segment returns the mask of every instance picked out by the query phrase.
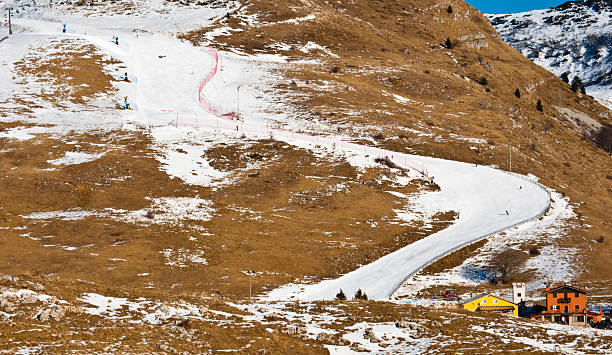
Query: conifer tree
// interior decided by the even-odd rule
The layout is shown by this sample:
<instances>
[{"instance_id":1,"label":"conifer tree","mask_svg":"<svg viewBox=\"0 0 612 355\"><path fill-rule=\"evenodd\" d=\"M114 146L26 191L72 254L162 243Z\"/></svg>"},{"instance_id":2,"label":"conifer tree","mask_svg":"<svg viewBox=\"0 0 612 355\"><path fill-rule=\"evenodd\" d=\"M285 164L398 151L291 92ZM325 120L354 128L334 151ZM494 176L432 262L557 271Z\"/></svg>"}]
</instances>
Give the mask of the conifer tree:
<instances>
[{"instance_id":1,"label":"conifer tree","mask_svg":"<svg viewBox=\"0 0 612 355\"><path fill-rule=\"evenodd\" d=\"M451 38L447 38L445 43L445 47L448 49L452 49L453 48L453 44L451 40L449 39Z\"/></svg>"},{"instance_id":2,"label":"conifer tree","mask_svg":"<svg viewBox=\"0 0 612 355\"><path fill-rule=\"evenodd\" d=\"M563 72L565 73L561 74L560 78L563 82L568 83L569 83L569 72Z\"/></svg>"}]
</instances>

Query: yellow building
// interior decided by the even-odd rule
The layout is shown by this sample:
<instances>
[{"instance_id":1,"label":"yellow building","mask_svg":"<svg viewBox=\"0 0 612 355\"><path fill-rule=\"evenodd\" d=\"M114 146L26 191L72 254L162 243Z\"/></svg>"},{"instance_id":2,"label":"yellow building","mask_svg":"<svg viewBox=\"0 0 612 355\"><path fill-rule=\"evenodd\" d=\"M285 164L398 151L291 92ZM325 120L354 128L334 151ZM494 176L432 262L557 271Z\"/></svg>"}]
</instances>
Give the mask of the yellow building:
<instances>
[{"instance_id":1,"label":"yellow building","mask_svg":"<svg viewBox=\"0 0 612 355\"><path fill-rule=\"evenodd\" d=\"M495 312L508 313L512 312L514 316L518 316L518 305L509 301L503 299L486 293L482 293L482 294L464 301L460 303L461 308L473 311L480 312Z\"/></svg>"}]
</instances>

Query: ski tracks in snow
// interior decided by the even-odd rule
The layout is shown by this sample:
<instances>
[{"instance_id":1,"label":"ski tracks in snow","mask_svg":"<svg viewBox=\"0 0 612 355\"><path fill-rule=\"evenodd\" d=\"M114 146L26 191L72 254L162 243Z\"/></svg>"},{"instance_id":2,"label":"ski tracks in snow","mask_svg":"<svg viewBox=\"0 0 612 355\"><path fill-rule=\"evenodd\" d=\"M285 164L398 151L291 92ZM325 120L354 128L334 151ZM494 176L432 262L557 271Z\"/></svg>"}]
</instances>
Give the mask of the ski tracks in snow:
<instances>
[{"instance_id":1,"label":"ski tracks in snow","mask_svg":"<svg viewBox=\"0 0 612 355\"><path fill-rule=\"evenodd\" d=\"M250 121L239 122L218 118L227 116L206 99L206 86L218 77L218 54L212 49L204 51L175 39L148 34L137 37L125 35L120 40L123 45L117 46L103 39L110 34L102 32L99 36L81 36L109 54L125 62L131 75L137 75L138 81L124 89L128 95L136 98L139 111L127 114L149 125L165 125L180 115L200 117L193 125L229 131L237 130L239 124L241 133L268 138L271 134L278 139L297 146L310 148L325 147L370 157L387 156L399 165L419 171L415 166L425 166L441 188L439 192L425 194L419 198L422 205L433 209L458 211L461 218L447 228L404 247L375 261L333 280L328 280L312 285L288 285L272 291L264 298L270 300L311 300L333 299L340 289L350 296L360 287L372 300L388 299L406 279L424 267L460 247L538 217L549 207L550 197L546 190L534 182L493 168L427 157L410 155L354 144L335 137L310 135L274 129Z\"/></svg>"}]
</instances>

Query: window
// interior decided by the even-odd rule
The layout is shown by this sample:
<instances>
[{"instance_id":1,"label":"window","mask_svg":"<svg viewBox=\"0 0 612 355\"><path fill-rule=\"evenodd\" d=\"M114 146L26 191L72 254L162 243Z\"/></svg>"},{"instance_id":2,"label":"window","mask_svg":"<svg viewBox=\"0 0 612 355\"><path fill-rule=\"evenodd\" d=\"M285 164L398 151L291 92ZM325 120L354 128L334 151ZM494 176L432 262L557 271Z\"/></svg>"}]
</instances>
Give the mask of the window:
<instances>
[{"instance_id":1,"label":"window","mask_svg":"<svg viewBox=\"0 0 612 355\"><path fill-rule=\"evenodd\" d=\"M545 320L550 321L552 320L552 317L550 316L545 316L545 318L544 316Z\"/></svg>"},{"instance_id":2,"label":"window","mask_svg":"<svg viewBox=\"0 0 612 355\"><path fill-rule=\"evenodd\" d=\"M579 310L580 308L580 306L579 305L575 305L575 310Z\"/></svg>"},{"instance_id":3,"label":"window","mask_svg":"<svg viewBox=\"0 0 612 355\"><path fill-rule=\"evenodd\" d=\"M553 305L552 308L552 310L559 310L559 305Z\"/></svg>"},{"instance_id":4,"label":"window","mask_svg":"<svg viewBox=\"0 0 612 355\"><path fill-rule=\"evenodd\" d=\"M519 297L522 297L521 293L517 293L518 298Z\"/></svg>"},{"instance_id":5,"label":"window","mask_svg":"<svg viewBox=\"0 0 612 355\"><path fill-rule=\"evenodd\" d=\"M553 298L557 298L557 293L555 293L557 292L553 293Z\"/></svg>"},{"instance_id":6,"label":"window","mask_svg":"<svg viewBox=\"0 0 612 355\"><path fill-rule=\"evenodd\" d=\"M569 312L569 306L565 305L567 306L564 306L564 312L567 312L565 313Z\"/></svg>"},{"instance_id":7,"label":"window","mask_svg":"<svg viewBox=\"0 0 612 355\"><path fill-rule=\"evenodd\" d=\"M486 304L486 299L483 299L482 302L482 304Z\"/></svg>"},{"instance_id":8,"label":"window","mask_svg":"<svg viewBox=\"0 0 612 355\"><path fill-rule=\"evenodd\" d=\"M579 294L577 291L575 294L576 299L577 298L579 298Z\"/></svg>"},{"instance_id":9,"label":"window","mask_svg":"<svg viewBox=\"0 0 612 355\"><path fill-rule=\"evenodd\" d=\"M568 298L568 294L566 291L564 294L564 298L567 299Z\"/></svg>"},{"instance_id":10,"label":"window","mask_svg":"<svg viewBox=\"0 0 612 355\"><path fill-rule=\"evenodd\" d=\"M578 322L584 322L584 316L578 316L577 319Z\"/></svg>"},{"instance_id":11,"label":"window","mask_svg":"<svg viewBox=\"0 0 612 355\"><path fill-rule=\"evenodd\" d=\"M493 299L493 304L497 304L497 299Z\"/></svg>"}]
</instances>

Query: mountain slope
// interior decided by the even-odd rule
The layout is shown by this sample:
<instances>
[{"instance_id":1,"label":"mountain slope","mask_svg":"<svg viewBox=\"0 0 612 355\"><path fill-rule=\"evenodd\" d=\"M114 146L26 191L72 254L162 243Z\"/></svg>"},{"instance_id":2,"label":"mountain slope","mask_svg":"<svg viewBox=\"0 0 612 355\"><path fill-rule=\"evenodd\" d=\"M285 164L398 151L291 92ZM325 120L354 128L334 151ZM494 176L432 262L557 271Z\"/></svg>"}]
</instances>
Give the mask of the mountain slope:
<instances>
[{"instance_id":1,"label":"mountain slope","mask_svg":"<svg viewBox=\"0 0 612 355\"><path fill-rule=\"evenodd\" d=\"M568 72L570 83L574 76L580 77L587 87L587 92L597 98L605 105L612 108L612 0L588 0L586 1L570 1L554 8L513 14L492 14L487 16L505 41L537 64L559 76Z\"/></svg>"},{"instance_id":2,"label":"mountain slope","mask_svg":"<svg viewBox=\"0 0 612 355\"><path fill-rule=\"evenodd\" d=\"M504 43L483 15L462 1L406 0L169 1L159 0L75 1L21 0L15 35L0 44L0 96L0 201L0 272L12 275L0 277L0 318L11 318L0 325L1 349L11 353L32 351L146 353L159 352L316 353L361 351L403 353L480 351L523 352L551 351L553 345L568 351L609 351L609 335L494 315L484 317L448 308L448 303L429 300L435 289L408 298L418 305L361 301L295 302L285 293L278 303L265 300L269 290L292 283L299 288L363 272L367 277L329 287L324 298L333 297L341 286L349 298L358 286L372 298L381 297L369 288L391 275L397 282L421 266L429 252L439 256L448 244L467 241L476 230L486 233L532 216L543 208L541 194L487 164L526 175L549 187L553 202L540 220L500 233L452 257L451 262L479 270L491 269L489 250L512 248L529 259L516 279L527 282L532 298L548 282L572 280L607 302L612 278L610 270L609 206L612 202L612 168L609 155L590 140L592 133L611 122L611 112L586 95L570 91L566 84ZM494 286L482 278L462 286L463 276L443 286L460 288L460 295L484 291L507 297L508 286ZM397 263L383 265L395 251L417 246L439 231L446 237ZM119 110L115 104L126 95L135 110ZM31 336L48 318L63 320ZM425 171L437 184L426 184L417 170ZM201 91L214 110L201 108ZM479 262L465 260L466 253L481 257ZM412 170L397 168L411 158ZM61 23L68 23L68 34L61 33Z\"/></svg>"}]
</instances>

